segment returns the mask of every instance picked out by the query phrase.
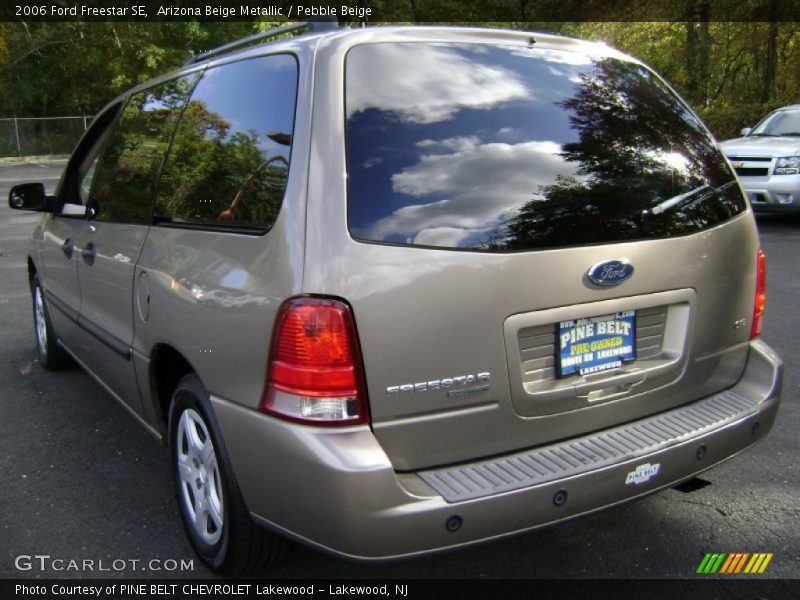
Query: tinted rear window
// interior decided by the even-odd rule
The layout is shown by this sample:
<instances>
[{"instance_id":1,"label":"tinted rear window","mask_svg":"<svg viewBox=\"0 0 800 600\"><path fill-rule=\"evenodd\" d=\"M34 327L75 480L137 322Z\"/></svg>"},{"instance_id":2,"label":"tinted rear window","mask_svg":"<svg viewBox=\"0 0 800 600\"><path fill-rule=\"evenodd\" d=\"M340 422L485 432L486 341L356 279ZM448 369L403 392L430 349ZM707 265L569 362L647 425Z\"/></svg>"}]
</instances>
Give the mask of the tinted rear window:
<instances>
[{"instance_id":1,"label":"tinted rear window","mask_svg":"<svg viewBox=\"0 0 800 600\"><path fill-rule=\"evenodd\" d=\"M653 73L636 63L548 49L468 44L381 43L353 47L346 58L346 123L348 174L348 217L351 236L366 241L500 252L675 236L692 233L721 223L745 209L745 202L729 168L697 118Z\"/></svg>"}]
</instances>

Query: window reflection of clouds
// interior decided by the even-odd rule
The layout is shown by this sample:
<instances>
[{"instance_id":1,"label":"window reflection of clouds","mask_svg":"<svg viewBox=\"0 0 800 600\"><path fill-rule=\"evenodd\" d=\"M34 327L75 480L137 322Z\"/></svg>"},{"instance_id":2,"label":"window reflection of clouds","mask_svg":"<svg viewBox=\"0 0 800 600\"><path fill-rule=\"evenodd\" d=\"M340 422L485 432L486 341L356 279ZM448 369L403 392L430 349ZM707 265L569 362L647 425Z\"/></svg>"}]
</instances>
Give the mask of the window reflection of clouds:
<instances>
[{"instance_id":1,"label":"window reflection of clouds","mask_svg":"<svg viewBox=\"0 0 800 600\"><path fill-rule=\"evenodd\" d=\"M480 45L383 44L353 48L348 56L347 79L349 227L358 239L432 246L513 250L583 243L581 228L603 222L596 241L675 235L711 225L741 210L741 198L720 198L718 205L709 202L663 221L641 224L640 215L648 206L708 180L719 184L731 177L697 120L650 72L635 63L605 57L613 51L590 47L591 55L551 49Z\"/></svg>"},{"instance_id":2,"label":"window reflection of clouds","mask_svg":"<svg viewBox=\"0 0 800 600\"><path fill-rule=\"evenodd\" d=\"M506 193L515 195L524 194L526 199L537 185L546 185L555 181L556 174L570 175L575 169L566 163L560 155L561 146L555 142L545 141L535 141L517 144L495 143L481 143L476 137L443 140L440 147L452 147L454 152L447 154L426 154L420 157L419 162L392 177L393 191L420 197L444 193L460 195L468 191L482 190L494 194Z\"/></svg>"},{"instance_id":3,"label":"window reflection of clouds","mask_svg":"<svg viewBox=\"0 0 800 600\"><path fill-rule=\"evenodd\" d=\"M354 86L348 89L348 117L371 108L393 113L403 122L422 124L448 120L462 109L488 109L503 102L530 97L531 93L516 73L500 66L483 64L467 57L455 49L433 45L411 44L400 44L383 46L379 52L351 52L348 58L348 70L371 74L370 86Z\"/></svg>"},{"instance_id":4,"label":"window reflection of clouds","mask_svg":"<svg viewBox=\"0 0 800 600\"><path fill-rule=\"evenodd\" d=\"M431 228L420 231L413 240L413 244L422 245L452 247L460 247L464 239L473 233L471 230L465 229L446 227Z\"/></svg>"},{"instance_id":5,"label":"window reflection of clouds","mask_svg":"<svg viewBox=\"0 0 800 600\"><path fill-rule=\"evenodd\" d=\"M362 163L362 169L368 169L382 164L384 159L379 156L375 156L377 157L372 157L368 159Z\"/></svg>"},{"instance_id":6,"label":"window reflection of clouds","mask_svg":"<svg viewBox=\"0 0 800 600\"><path fill-rule=\"evenodd\" d=\"M429 153L447 153L451 151L466 151L474 148L480 144L480 139L476 136L459 136L440 140L425 139L416 143L416 147L420 148Z\"/></svg>"},{"instance_id":7,"label":"window reflection of clouds","mask_svg":"<svg viewBox=\"0 0 800 600\"><path fill-rule=\"evenodd\" d=\"M521 48L511 51L510 55L527 58L532 58L547 64L546 68L549 73L577 85L581 82L581 78L595 62L597 58L590 55L573 52L569 52L533 47L535 48Z\"/></svg>"},{"instance_id":8,"label":"window reflection of clouds","mask_svg":"<svg viewBox=\"0 0 800 600\"><path fill-rule=\"evenodd\" d=\"M479 236L492 230L501 214L519 207L537 196L536 189L556 182L557 175L574 175L577 168L560 157L561 145L551 141L536 141L516 144L500 143L482 143L475 135L434 141L426 138L416 144L424 152L417 163L391 177L393 191L422 199L445 196L441 201L402 207L390 215L375 222L365 233L369 239L387 239L396 234L414 238L412 243L432 245L446 245L455 240L461 241L470 236Z\"/></svg>"},{"instance_id":9,"label":"window reflection of clouds","mask_svg":"<svg viewBox=\"0 0 800 600\"><path fill-rule=\"evenodd\" d=\"M582 66L592 65L595 59L592 55L575 52L567 52L558 50L534 47L530 48L514 48L510 53L510 55L527 58L534 58L540 61L565 65Z\"/></svg>"},{"instance_id":10,"label":"window reflection of clouds","mask_svg":"<svg viewBox=\"0 0 800 600\"><path fill-rule=\"evenodd\" d=\"M573 69L565 69L557 67L549 66L548 65L547 69L551 74L557 77L562 77L571 82L575 84L581 83L581 72Z\"/></svg>"}]
</instances>

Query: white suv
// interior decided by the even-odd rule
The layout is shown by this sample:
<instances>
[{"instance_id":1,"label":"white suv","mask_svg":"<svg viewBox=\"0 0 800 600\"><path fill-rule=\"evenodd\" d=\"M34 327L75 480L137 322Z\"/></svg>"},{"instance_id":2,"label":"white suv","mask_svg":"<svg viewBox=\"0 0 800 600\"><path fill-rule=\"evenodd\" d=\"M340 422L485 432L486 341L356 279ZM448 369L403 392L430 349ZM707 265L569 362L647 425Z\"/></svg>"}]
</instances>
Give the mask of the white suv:
<instances>
[{"instance_id":1,"label":"white suv","mask_svg":"<svg viewBox=\"0 0 800 600\"><path fill-rule=\"evenodd\" d=\"M753 128L745 128L741 130L742 137L725 141L720 144L735 170L754 210L761 212L800 212L800 103L778 109L770 113Z\"/></svg>"}]
</instances>

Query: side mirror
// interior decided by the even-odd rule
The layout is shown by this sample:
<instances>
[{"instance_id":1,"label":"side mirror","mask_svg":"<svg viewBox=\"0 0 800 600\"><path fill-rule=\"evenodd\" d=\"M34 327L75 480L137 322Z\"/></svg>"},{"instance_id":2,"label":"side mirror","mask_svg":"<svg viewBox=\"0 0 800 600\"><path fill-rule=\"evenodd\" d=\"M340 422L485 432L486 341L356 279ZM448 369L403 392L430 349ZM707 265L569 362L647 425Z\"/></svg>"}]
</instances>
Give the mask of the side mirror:
<instances>
[{"instance_id":1,"label":"side mirror","mask_svg":"<svg viewBox=\"0 0 800 600\"><path fill-rule=\"evenodd\" d=\"M740 135L743 136L747 136L751 133L752 129L753 128L747 127L740 129Z\"/></svg>"},{"instance_id":2,"label":"side mirror","mask_svg":"<svg viewBox=\"0 0 800 600\"><path fill-rule=\"evenodd\" d=\"M19 210L36 211L42 212L51 210L51 203L45 193L44 185L40 183L27 183L14 186L10 189L8 201L10 208Z\"/></svg>"}]
</instances>

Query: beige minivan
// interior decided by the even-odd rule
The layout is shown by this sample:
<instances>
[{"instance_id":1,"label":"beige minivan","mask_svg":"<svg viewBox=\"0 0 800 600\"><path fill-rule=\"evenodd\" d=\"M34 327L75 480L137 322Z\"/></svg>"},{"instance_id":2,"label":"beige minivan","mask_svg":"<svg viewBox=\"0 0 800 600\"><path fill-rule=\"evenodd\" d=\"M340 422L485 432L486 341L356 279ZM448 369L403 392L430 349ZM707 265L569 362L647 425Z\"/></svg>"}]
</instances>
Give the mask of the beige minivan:
<instances>
[{"instance_id":1,"label":"beige minivan","mask_svg":"<svg viewBox=\"0 0 800 600\"><path fill-rule=\"evenodd\" d=\"M469 544L558 522L676 485L762 440L776 419L782 376L781 360L759 337L765 297L765 263L753 216L729 164L702 123L666 83L640 62L602 45L540 34L471 28L388 27L318 32L210 52L181 69L128 91L99 113L70 160L55 196L45 196L41 184L18 185L10 192L10 207L44 212L32 237L28 263L40 360L47 369L78 363L156 437L169 440L178 501L187 535L207 566L224 574L250 573L278 557L284 536L342 555L365 559L402 557Z\"/></svg>"}]
</instances>

